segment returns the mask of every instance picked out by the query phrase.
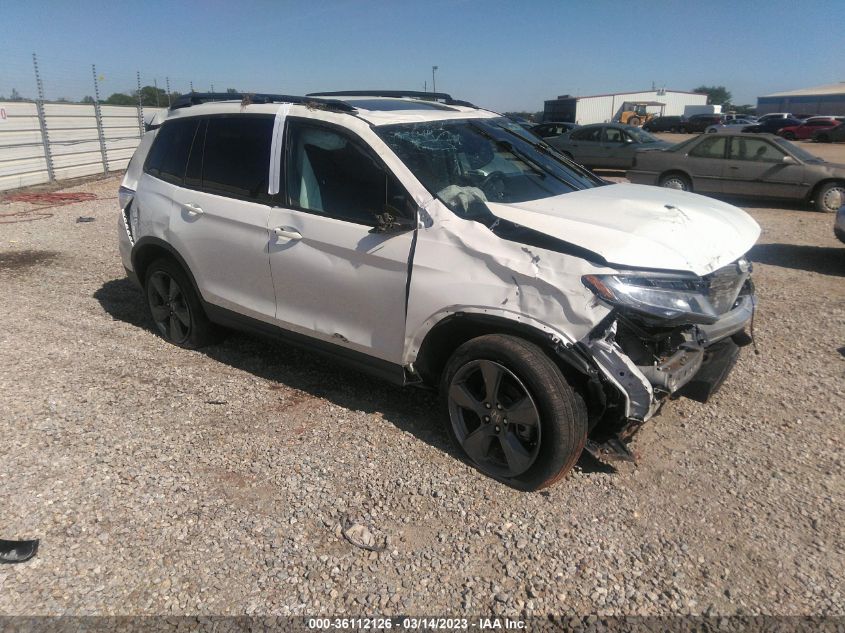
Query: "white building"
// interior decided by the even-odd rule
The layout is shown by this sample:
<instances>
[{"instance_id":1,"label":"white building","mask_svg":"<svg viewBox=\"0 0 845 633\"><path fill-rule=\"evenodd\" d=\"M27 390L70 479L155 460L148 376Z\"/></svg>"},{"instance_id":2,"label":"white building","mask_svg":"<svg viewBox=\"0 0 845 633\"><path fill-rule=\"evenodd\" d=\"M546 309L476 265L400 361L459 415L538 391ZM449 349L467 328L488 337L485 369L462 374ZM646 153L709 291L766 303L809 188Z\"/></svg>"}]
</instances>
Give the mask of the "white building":
<instances>
[{"instance_id":1,"label":"white building","mask_svg":"<svg viewBox=\"0 0 845 633\"><path fill-rule=\"evenodd\" d=\"M707 95L683 91L663 89L656 90L575 97L568 95L560 96L554 100L544 101L544 120L570 121L583 125L592 123L609 122L617 118L622 111L624 102L650 102L664 104L647 106L647 111L659 116L683 116L686 105L702 106L707 104Z\"/></svg>"}]
</instances>

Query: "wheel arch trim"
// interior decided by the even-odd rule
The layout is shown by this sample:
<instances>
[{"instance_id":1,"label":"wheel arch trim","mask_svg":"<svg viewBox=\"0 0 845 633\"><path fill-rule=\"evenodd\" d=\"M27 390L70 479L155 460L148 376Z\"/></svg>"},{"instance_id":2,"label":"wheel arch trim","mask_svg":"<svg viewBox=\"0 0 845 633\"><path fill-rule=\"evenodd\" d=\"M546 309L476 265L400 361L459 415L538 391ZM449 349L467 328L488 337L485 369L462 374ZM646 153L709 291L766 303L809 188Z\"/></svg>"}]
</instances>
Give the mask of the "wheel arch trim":
<instances>
[{"instance_id":1,"label":"wheel arch trim","mask_svg":"<svg viewBox=\"0 0 845 633\"><path fill-rule=\"evenodd\" d=\"M189 278L194 290L201 301L204 301L195 278L184 257L169 243L155 236L144 236L138 240L132 248L131 255L132 267L138 278L139 282L143 287L145 281L147 268L155 258L154 253L164 251L177 262Z\"/></svg>"},{"instance_id":2,"label":"wheel arch trim","mask_svg":"<svg viewBox=\"0 0 845 633\"><path fill-rule=\"evenodd\" d=\"M820 191L825 185L833 183L839 183L845 186L845 178L841 178L833 176L828 176L815 183L809 188L806 199L808 202L814 200Z\"/></svg>"}]
</instances>

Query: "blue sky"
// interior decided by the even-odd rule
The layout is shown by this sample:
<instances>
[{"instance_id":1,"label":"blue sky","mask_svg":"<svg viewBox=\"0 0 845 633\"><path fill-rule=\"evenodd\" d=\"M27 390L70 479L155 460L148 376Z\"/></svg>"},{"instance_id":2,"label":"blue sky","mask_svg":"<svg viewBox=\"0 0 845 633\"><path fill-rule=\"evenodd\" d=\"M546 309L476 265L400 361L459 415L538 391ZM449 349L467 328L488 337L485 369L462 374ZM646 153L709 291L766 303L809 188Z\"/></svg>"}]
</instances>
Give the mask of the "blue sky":
<instances>
[{"instance_id":1,"label":"blue sky","mask_svg":"<svg viewBox=\"0 0 845 633\"><path fill-rule=\"evenodd\" d=\"M385 1L315 0L308 2L160 2L156 0L121 2L2 0L0 4L0 95L8 95L14 87L27 98L35 95L31 53L38 52L47 98L77 98L92 93L91 63L102 77L101 96L134 88L136 70L145 84L170 78L172 88L187 92L191 80L196 90L235 88L241 90L294 93L357 88L422 89L437 64L437 89L496 110L541 110L543 100L562 94L584 95L661 87L688 90L702 84L726 85L737 103L755 103L758 95L845 80L845 38L840 27L845 17L844 0L805 2L770 0L679 2L558 1L470 0Z\"/></svg>"}]
</instances>

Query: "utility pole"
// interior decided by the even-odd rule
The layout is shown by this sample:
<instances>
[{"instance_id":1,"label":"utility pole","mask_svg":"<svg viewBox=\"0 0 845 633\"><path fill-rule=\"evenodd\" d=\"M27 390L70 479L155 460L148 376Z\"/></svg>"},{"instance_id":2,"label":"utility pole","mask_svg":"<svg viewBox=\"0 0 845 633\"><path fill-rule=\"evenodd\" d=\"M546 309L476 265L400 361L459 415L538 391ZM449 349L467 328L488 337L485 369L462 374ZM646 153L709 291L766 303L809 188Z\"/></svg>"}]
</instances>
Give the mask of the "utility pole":
<instances>
[{"instance_id":1,"label":"utility pole","mask_svg":"<svg viewBox=\"0 0 845 633\"><path fill-rule=\"evenodd\" d=\"M432 82L433 88L432 92L436 94L436 86L435 73L439 68L439 67L435 65L433 66L432 67Z\"/></svg>"},{"instance_id":2,"label":"utility pole","mask_svg":"<svg viewBox=\"0 0 845 633\"><path fill-rule=\"evenodd\" d=\"M157 85L157 78L154 78L154 86L156 97L156 107L160 107L158 90Z\"/></svg>"},{"instance_id":3,"label":"utility pole","mask_svg":"<svg viewBox=\"0 0 845 633\"><path fill-rule=\"evenodd\" d=\"M171 91L169 81L169 77L166 77L166 87L168 102L168 107L172 106L171 105Z\"/></svg>"}]
</instances>

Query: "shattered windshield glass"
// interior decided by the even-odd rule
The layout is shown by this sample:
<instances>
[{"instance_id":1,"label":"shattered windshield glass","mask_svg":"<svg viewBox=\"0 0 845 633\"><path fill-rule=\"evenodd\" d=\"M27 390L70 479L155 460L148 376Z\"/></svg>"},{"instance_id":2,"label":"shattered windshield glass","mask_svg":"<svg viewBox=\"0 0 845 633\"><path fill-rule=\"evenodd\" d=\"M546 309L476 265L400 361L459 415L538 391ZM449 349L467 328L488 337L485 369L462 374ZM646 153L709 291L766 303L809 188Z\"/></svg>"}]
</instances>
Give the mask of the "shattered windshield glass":
<instances>
[{"instance_id":1,"label":"shattered windshield glass","mask_svg":"<svg viewBox=\"0 0 845 633\"><path fill-rule=\"evenodd\" d=\"M461 217L473 218L486 210L486 202L515 203L545 198L606 184L586 170L564 158L546 144L532 138L519 126L504 118L433 121L375 127L375 131L408 167L429 191Z\"/></svg>"}]
</instances>

